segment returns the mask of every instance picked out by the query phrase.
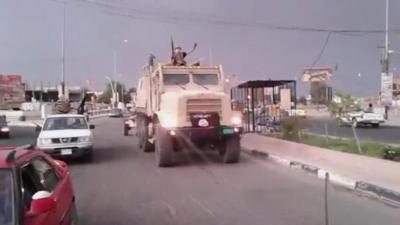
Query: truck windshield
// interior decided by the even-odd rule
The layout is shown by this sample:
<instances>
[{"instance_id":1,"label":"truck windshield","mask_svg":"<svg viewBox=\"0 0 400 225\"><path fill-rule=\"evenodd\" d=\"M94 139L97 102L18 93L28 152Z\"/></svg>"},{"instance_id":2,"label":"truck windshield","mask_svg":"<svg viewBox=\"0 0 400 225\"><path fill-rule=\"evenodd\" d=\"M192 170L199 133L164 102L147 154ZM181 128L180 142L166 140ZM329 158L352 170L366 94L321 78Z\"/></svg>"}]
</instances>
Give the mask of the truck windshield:
<instances>
[{"instance_id":1,"label":"truck windshield","mask_svg":"<svg viewBox=\"0 0 400 225\"><path fill-rule=\"evenodd\" d=\"M193 74L193 82L200 85L217 85L218 83L218 75L216 74Z\"/></svg>"},{"instance_id":2,"label":"truck windshield","mask_svg":"<svg viewBox=\"0 0 400 225\"><path fill-rule=\"evenodd\" d=\"M59 117L55 118L48 118L45 123L43 127L43 130L55 130L74 129L88 129L88 127L87 123L85 119L81 117Z\"/></svg>"},{"instance_id":3,"label":"truck windshield","mask_svg":"<svg viewBox=\"0 0 400 225\"><path fill-rule=\"evenodd\" d=\"M189 83L190 82L189 75L187 74L164 74L163 77L163 81L164 85L185 85Z\"/></svg>"},{"instance_id":4,"label":"truck windshield","mask_svg":"<svg viewBox=\"0 0 400 225\"><path fill-rule=\"evenodd\" d=\"M12 175L11 171L7 170L0 170L0 224L9 225L13 225L14 223L14 211L13 192L13 188Z\"/></svg>"}]
</instances>

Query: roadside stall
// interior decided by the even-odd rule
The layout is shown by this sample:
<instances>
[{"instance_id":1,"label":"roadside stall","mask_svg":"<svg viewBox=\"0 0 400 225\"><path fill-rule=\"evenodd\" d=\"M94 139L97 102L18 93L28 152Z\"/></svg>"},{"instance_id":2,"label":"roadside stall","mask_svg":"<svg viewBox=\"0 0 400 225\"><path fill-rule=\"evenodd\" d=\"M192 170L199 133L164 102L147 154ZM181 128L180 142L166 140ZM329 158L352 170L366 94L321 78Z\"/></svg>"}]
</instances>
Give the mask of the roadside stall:
<instances>
[{"instance_id":1,"label":"roadside stall","mask_svg":"<svg viewBox=\"0 0 400 225\"><path fill-rule=\"evenodd\" d=\"M243 113L244 121L244 132L264 132L273 131L280 123L282 119L290 115L293 109L296 109L296 80L253 80L251 81L247 81L239 85L231 90L232 108Z\"/></svg>"}]
</instances>

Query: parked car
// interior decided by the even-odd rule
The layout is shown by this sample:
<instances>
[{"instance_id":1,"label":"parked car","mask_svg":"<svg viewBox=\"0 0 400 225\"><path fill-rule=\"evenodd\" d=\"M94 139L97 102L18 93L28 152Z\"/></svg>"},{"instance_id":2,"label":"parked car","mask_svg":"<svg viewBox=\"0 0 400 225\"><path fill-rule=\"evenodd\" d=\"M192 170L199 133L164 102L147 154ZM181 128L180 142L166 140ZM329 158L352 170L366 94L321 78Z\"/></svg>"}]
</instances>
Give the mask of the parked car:
<instances>
[{"instance_id":1,"label":"parked car","mask_svg":"<svg viewBox=\"0 0 400 225\"><path fill-rule=\"evenodd\" d=\"M115 108L113 109L112 109L110 113L110 117L116 117L120 118L118 117L123 117L123 114L121 109L119 108Z\"/></svg>"},{"instance_id":2,"label":"parked car","mask_svg":"<svg viewBox=\"0 0 400 225\"><path fill-rule=\"evenodd\" d=\"M38 148L51 155L57 157L83 157L88 161L92 160L93 150L93 135L90 129L94 129L94 125L89 125L84 115L76 114L58 114L56 115L51 115L47 117L37 139L37 144Z\"/></svg>"},{"instance_id":3,"label":"parked car","mask_svg":"<svg viewBox=\"0 0 400 225\"><path fill-rule=\"evenodd\" d=\"M11 146L9 147L0 147L0 224L5 225L43 225L58 224L69 225L76 224L78 219L77 210L75 206L75 197L71 181L67 164L59 160L55 160L46 154L30 146L16 147Z\"/></svg>"},{"instance_id":4,"label":"parked car","mask_svg":"<svg viewBox=\"0 0 400 225\"><path fill-rule=\"evenodd\" d=\"M338 117L338 120L339 126L346 125L350 125L354 127L357 127L361 125L370 125L375 128L379 127L382 122L383 124L385 120L383 114L379 113L363 111L356 111L352 112L349 112L342 115Z\"/></svg>"},{"instance_id":5,"label":"parked car","mask_svg":"<svg viewBox=\"0 0 400 225\"><path fill-rule=\"evenodd\" d=\"M10 131L6 118L6 116L2 115L4 116L0 116L0 137L2 137L9 138L10 136Z\"/></svg>"}]
</instances>

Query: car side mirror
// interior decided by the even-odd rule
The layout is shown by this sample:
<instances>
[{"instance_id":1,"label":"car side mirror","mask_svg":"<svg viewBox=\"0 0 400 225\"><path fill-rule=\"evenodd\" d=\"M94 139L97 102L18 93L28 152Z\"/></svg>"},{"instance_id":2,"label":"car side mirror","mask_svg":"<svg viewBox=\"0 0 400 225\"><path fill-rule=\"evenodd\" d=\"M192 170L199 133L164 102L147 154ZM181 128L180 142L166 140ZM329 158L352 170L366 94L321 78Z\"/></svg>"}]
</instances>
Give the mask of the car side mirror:
<instances>
[{"instance_id":1,"label":"car side mirror","mask_svg":"<svg viewBox=\"0 0 400 225\"><path fill-rule=\"evenodd\" d=\"M95 125L91 124L89 126L90 129L95 129Z\"/></svg>"},{"instance_id":2,"label":"car side mirror","mask_svg":"<svg viewBox=\"0 0 400 225\"><path fill-rule=\"evenodd\" d=\"M47 191L37 191L32 197L32 199L30 211L26 212L27 216L34 216L50 211L55 208L56 204L55 200L51 197L51 193L50 193Z\"/></svg>"},{"instance_id":3,"label":"car side mirror","mask_svg":"<svg viewBox=\"0 0 400 225\"><path fill-rule=\"evenodd\" d=\"M58 160L54 160L56 164L60 167L63 173L64 174L68 172L68 167L67 163L63 162L65 161Z\"/></svg>"}]
</instances>

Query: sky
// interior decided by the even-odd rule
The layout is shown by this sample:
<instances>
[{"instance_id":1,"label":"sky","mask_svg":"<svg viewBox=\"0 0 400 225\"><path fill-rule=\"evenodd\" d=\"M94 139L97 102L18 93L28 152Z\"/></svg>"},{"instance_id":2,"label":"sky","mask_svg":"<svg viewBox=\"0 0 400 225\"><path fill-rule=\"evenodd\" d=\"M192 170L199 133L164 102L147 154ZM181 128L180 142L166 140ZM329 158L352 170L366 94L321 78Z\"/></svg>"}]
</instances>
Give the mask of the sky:
<instances>
[{"instance_id":1,"label":"sky","mask_svg":"<svg viewBox=\"0 0 400 225\"><path fill-rule=\"evenodd\" d=\"M223 64L225 75L236 74L241 80L258 79L298 79L304 67L310 67L318 57L329 33L324 32L304 32L296 30L284 30L270 29L274 26L322 28L322 29L377 30L384 30L385 18L385 5L384 0L217 0L66 0L65 72L66 82L72 85L83 85L87 79L92 81L91 89L102 90L106 84L105 76L109 76L121 81L128 87L135 86L140 75L141 68L147 63L149 54L154 54L160 61L167 61L170 56L170 38L172 35L176 43L189 51L195 41L199 48L188 58L189 63L199 60L203 63ZM53 85L60 82L61 72L61 46L63 11L63 4L56 0L0 0L0 74L21 74L28 85L42 83ZM380 59L384 37L383 33L345 35L332 33L322 55L315 66L337 67L329 84L336 90L361 96L377 95L380 87ZM390 0L390 29L400 29L400 0ZM390 37L391 49L400 51L400 33L392 33ZM393 54L391 65L394 72L400 71L400 54ZM308 89L308 84L299 81L298 89L300 94L304 94ZM117 75L114 75L113 54L116 58Z\"/></svg>"}]
</instances>

